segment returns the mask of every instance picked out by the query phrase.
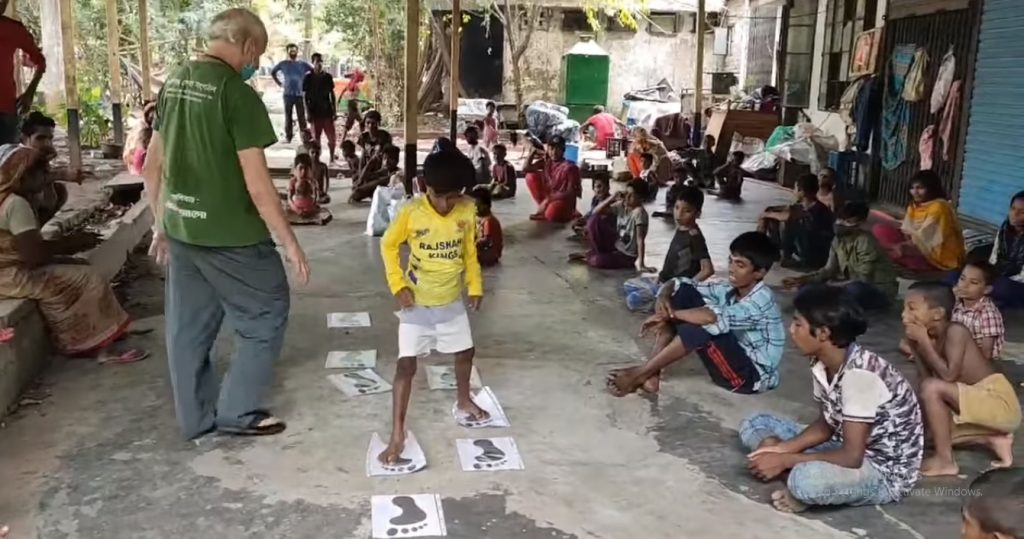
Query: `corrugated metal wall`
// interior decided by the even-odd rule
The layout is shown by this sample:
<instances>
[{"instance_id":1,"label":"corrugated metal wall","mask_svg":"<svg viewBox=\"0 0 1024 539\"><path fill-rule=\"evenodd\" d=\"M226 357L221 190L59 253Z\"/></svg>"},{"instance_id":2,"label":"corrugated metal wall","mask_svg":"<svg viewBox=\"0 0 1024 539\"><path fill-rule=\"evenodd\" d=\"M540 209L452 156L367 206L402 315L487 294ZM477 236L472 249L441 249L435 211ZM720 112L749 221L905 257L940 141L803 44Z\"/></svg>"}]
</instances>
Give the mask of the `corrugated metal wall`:
<instances>
[{"instance_id":1,"label":"corrugated metal wall","mask_svg":"<svg viewBox=\"0 0 1024 539\"><path fill-rule=\"evenodd\" d=\"M883 48L884 76L888 77L889 60L896 45L911 44L925 47L930 58L925 75L926 85L924 98L916 102L909 103L910 119L907 129L907 153L905 161L893 171L878 167L877 194L879 201L903 207L909 203L909 178L920 169L919 141L922 133L927 126L934 124L938 132L942 110L933 116L930 111L930 96L943 55L952 46L957 59L955 80L966 80L973 69L974 30L977 22L977 7L898 19L887 22L884 31ZM941 157L943 146L936 133L932 168L942 176L947 193L955 200L960 186L963 151L961 143L966 122L964 114L958 114L951 140L950 161ZM964 100L970 99L969 89L965 87L962 94ZM966 111L966 106L962 104L961 109ZM887 105L883 102L883 111Z\"/></svg>"},{"instance_id":2,"label":"corrugated metal wall","mask_svg":"<svg viewBox=\"0 0 1024 539\"><path fill-rule=\"evenodd\" d=\"M996 225L1005 219L1010 195L1024 189L1024 154L1021 144L1024 126L1024 0L985 0L982 17L968 133L959 211L963 215Z\"/></svg>"}]
</instances>

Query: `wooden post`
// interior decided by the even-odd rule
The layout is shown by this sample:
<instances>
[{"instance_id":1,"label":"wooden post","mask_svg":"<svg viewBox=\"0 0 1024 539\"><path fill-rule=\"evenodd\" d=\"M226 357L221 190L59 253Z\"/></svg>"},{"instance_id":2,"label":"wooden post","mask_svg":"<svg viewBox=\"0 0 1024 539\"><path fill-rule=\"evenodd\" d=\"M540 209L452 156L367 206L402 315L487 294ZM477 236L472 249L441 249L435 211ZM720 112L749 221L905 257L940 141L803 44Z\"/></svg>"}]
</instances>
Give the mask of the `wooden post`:
<instances>
[{"instance_id":1,"label":"wooden post","mask_svg":"<svg viewBox=\"0 0 1024 539\"><path fill-rule=\"evenodd\" d=\"M151 60L149 46L149 24L147 0L139 0L140 47L140 60L142 84L142 90L143 100L147 102L152 100L151 75Z\"/></svg>"},{"instance_id":2,"label":"wooden post","mask_svg":"<svg viewBox=\"0 0 1024 539\"><path fill-rule=\"evenodd\" d=\"M305 0L304 7L304 37L303 56L306 61L310 61L312 52L313 21L312 0Z\"/></svg>"},{"instance_id":3,"label":"wooden post","mask_svg":"<svg viewBox=\"0 0 1024 539\"><path fill-rule=\"evenodd\" d=\"M67 123L69 158L71 169L81 168L82 159L81 152L79 105L77 87L74 38L73 9L71 0L59 0L61 40L63 55L65 96L67 115Z\"/></svg>"},{"instance_id":4,"label":"wooden post","mask_svg":"<svg viewBox=\"0 0 1024 539\"><path fill-rule=\"evenodd\" d=\"M405 96L404 119L405 145L405 186L406 194L411 196L413 192L412 184L417 172L417 150L418 132L417 128L418 114L418 93L419 81L418 77L419 47L420 0L407 0L407 17L405 61Z\"/></svg>"},{"instance_id":5,"label":"wooden post","mask_svg":"<svg viewBox=\"0 0 1024 539\"><path fill-rule=\"evenodd\" d=\"M120 35L118 19L117 0L106 0L107 34L107 45L110 82L110 92L112 107L113 138L115 144L124 144L125 140L124 133L124 126L122 112L122 82L119 55L119 41Z\"/></svg>"},{"instance_id":6,"label":"wooden post","mask_svg":"<svg viewBox=\"0 0 1024 539\"><path fill-rule=\"evenodd\" d=\"M704 46L706 34L705 31L705 0L698 0L697 24L696 59L695 76L694 115L694 129L702 136L696 141L692 141L702 146L703 134L703 104L702 100L703 96Z\"/></svg>"},{"instance_id":7,"label":"wooden post","mask_svg":"<svg viewBox=\"0 0 1024 539\"><path fill-rule=\"evenodd\" d=\"M25 88L23 77L21 55L15 55L14 62L14 74L16 92L19 97ZM5 13L0 14L8 17L14 20L20 20L17 14L17 0L10 0L7 5L7 9Z\"/></svg>"},{"instance_id":8,"label":"wooden post","mask_svg":"<svg viewBox=\"0 0 1024 539\"><path fill-rule=\"evenodd\" d=\"M461 44L461 31L462 13L460 0L453 0L451 27L451 35L450 56L451 62L449 87L450 109L450 138L453 142L457 140L458 133L457 116L458 112Z\"/></svg>"}]
</instances>

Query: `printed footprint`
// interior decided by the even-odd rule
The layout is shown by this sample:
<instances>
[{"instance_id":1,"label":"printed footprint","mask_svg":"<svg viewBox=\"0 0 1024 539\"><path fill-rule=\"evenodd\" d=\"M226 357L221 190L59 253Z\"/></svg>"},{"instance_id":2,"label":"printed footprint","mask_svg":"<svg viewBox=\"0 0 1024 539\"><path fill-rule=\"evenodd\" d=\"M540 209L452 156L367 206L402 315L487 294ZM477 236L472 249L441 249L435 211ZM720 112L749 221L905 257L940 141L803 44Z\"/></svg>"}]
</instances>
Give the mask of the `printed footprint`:
<instances>
[{"instance_id":1,"label":"printed footprint","mask_svg":"<svg viewBox=\"0 0 1024 539\"><path fill-rule=\"evenodd\" d=\"M494 445L493 441L489 439L479 439L473 441L473 444L483 451L474 459L478 462L472 466L476 469L484 469L499 468L507 464L506 453Z\"/></svg>"},{"instance_id":2,"label":"printed footprint","mask_svg":"<svg viewBox=\"0 0 1024 539\"><path fill-rule=\"evenodd\" d=\"M456 388L456 382L454 372L452 369L446 369L439 375L439 381L442 387L449 388Z\"/></svg>"},{"instance_id":3,"label":"printed footprint","mask_svg":"<svg viewBox=\"0 0 1024 539\"><path fill-rule=\"evenodd\" d=\"M393 504L402 511L399 515L390 519L390 523L396 527L390 528L386 532L388 536L394 536L407 535L424 529L427 525L427 514L418 506L413 498L408 496L397 496L392 499Z\"/></svg>"},{"instance_id":4,"label":"printed footprint","mask_svg":"<svg viewBox=\"0 0 1024 539\"><path fill-rule=\"evenodd\" d=\"M352 381L357 391L361 394L372 392L378 389L379 385L375 380L366 377L356 372L351 373L345 373L342 375Z\"/></svg>"},{"instance_id":5,"label":"printed footprint","mask_svg":"<svg viewBox=\"0 0 1024 539\"><path fill-rule=\"evenodd\" d=\"M488 413L488 417L482 420L478 420L466 412L458 408L458 404L452 405L457 419L457 424L464 427L471 428L476 428L488 426L494 421L494 413L481 406L478 401L476 404L483 410Z\"/></svg>"},{"instance_id":6,"label":"printed footprint","mask_svg":"<svg viewBox=\"0 0 1024 539\"><path fill-rule=\"evenodd\" d=\"M384 470L394 473L397 472L412 472L416 470L416 466L411 459L408 459L400 456L394 464L382 464Z\"/></svg>"}]
</instances>

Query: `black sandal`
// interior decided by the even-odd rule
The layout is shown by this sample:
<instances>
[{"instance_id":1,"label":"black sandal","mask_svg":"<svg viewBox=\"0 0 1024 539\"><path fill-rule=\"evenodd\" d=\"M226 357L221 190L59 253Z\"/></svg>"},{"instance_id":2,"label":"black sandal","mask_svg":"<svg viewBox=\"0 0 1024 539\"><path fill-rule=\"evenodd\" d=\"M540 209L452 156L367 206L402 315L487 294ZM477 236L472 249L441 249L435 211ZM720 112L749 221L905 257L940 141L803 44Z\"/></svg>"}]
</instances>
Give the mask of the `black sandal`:
<instances>
[{"instance_id":1,"label":"black sandal","mask_svg":"<svg viewBox=\"0 0 1024 539\"><path fill-rule=\"evenodd\" d=\"M245 426L239 427L218 427L218 431L228 434L242 436L263 436L279 434L286 429L286 423L277 418L265 410L256 410L246 415L249 419ZM261 425L259 424L268 419L277 419L277 422L269 425Z\"/></svg>"}]
</instances>

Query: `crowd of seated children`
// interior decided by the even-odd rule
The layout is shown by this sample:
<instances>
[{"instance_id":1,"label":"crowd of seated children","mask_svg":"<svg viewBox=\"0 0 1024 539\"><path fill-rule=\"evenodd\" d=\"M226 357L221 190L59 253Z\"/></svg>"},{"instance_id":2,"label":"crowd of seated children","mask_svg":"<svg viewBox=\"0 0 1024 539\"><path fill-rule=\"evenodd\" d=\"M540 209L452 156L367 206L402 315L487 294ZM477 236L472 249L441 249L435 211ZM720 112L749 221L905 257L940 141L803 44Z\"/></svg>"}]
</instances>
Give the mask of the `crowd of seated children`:
<instances>
[{"instance_id":1,"label":"crowd of seated children","mask_svg":"<svg viewBox=\"0 0 1024 539\"><path fill-rule=\"evenodd\" d=\"M517 180L516 171L513 165L507 161L507 149L505 145L501 144L493 144L494 163L492 169L492 178L490 186L490 190L491 194L494 199L506 199L515 197L517 189Z\"/></svg>"},{"instance_id":2,"label":"crowd of seated children","mask_svg":"<svg viewBox=\"0 0 1024 539\"><path fill-rule=\"evenodd\" d=\"M741 200L742 189L745 173L741 166L745 158L745 154L741 151L735 151L730 153L728 161L724 164L713 171L712 175L716 184L716 188L709 193L716 195L719 199L737 201Z\"/></svg>"},{"instance_id":3,"label":"crowd of seated children","mask_svg":"<svg viewBox=\"0 0 1024 539\"><path fill-rule=\"evenodd\" d=\"M838 287L814 285L803 290L794 300L795 311L789 329L792 342L801 354L810 360L814 399L820 412L810 425L804 426L790 419L766 413L756 414L740 423L740 439L748 451L748 469L758 480L769 481L784 477L786 488L775 491L771 497L773 506L782 511L799 512L810 506L891 504L908 495L918 479L924 450L922 412L912 387L893 365L855 341L868 329L867 319L853 297Z\"/></svg>"},{"instance_id":4,"label":"crowd of seated children","mask_svg":"<svg viewBox=\"0 0 1024 539\"><path fill-rule=\"evenodd\" d=\"M642 153L641 158L643 165L643 169L638 179L647 184L647 194L644 200L645 203L655 201L660 185L657 178L657 174L654 168L655 158L653 154L649 153Z\"/></svg>"},{"instance_id":5,"label":"crowd of seated children","mask_svg":"<svg viewBox=\"0 0 1024 539\"><path fill-rule=\"evenodd\" d=\"M897 274L891 262L872 234L863 228L869 212L867 204L856 201L849 201L840 208L835 222L834 237L824 267L811 273L783 279L782 283L785 288L794 289L804 285L816 283L840 283L862 308L869 311L885 309L898 292Z\"/></svg>"},{"instance_id":6,"label":"crowd of seated children","mask_svg":"<svg viewBox=\"0 0 1024 539\"><path fill-rule=\"evenodd\" d=\"M1024 308L1024 190L1012 195L1007 219L999 227L989 262L996 268L997 276L993 282L991 295L994 301L1003 308Z\"/></svg>"},{"instance_id":7,"label":"crowd of seated children","mask_svg":"<svg viewBox=\"0 0 1024 539\"><path fill-rule=\"evenodd\" d=\"M624 284L626 305L629 310L636 312L652 312L659 289L670 280L680 277L689 278L697 282L701 282L714 275L714 268L705 239L697 223L703 207L704 193L696 187L683 185L675 200L674 213L676 228L668 249L663 265L657 276L641 276L628 279Z\"/></svg>"},{"instance_id":8,"label":"crowd of seated children","mask_svg":"<svg viewBox=\"0 0 1024 539\"><path fill-rule=\"evenodd\" d=\"M986 446L997 456L992 466L1005 467L1012 465L1012 434L1021 424L1021 409L1013 386L1006 376L996 371L994 362L986 358L965 326L950 319L956 304L953 290L942 282L917 282L911 286L905 296L902 317L906 334L900 345L901 349L916 365L919 377L919 397L925 415L926 429L935 452L922 462L921 473L926 476L955 475L960 472L951 448L955 445L978 444Z\"/></svg>"},{"instance_id":9,"label":"crowd of seated children","mask_svg":"<svg viewBox=\"0 0 1024 539\"><path fill-rule=\"evenodd\" d=\"M389 132L380 128L382 117L378 111L374 110L368 110L363 117L363 129L356 143L361 150L360 161L360 170L366 167L371 159L378 155L387 147L392 146L393 138ZM377 161L376 165L379 169L381 161Z\"/></svg>"},{"instance_id":10,"label":"crowd of seated children","mask_svg":"<svg viewBox=\"0 0 1024 539\"><path fill-rule=\"evenodd\" d=\"M315 215L319 212L317 184L313 176L313 162L309 153L295 155L294 163L288 188L288 200L291 211L301 217L309 217Z\"/></svg>"},{"instance_id":11,"label":"crowd of seated children","mask_svg":"<svg viewBox=\"0 0 1024 539\"><path fill-rule=\"evenodd\" d=\"M340 145L341 155L342 158L346 164L353 178L358 177L360 170L361 161L357 154L355 142L347 139L342 141Z\"/></svg>"},{"instance_id":12,"label":"crowd of seated children","mask_svg":"<svg viewBox=\"0 0 1024 539\"><path fill-rule=\"evenodd\" d=\"M955 210L947 199L940 177L933 170L923 170L915 174L910 181L910 193L912 200L908 206L902 224L889 218L873 226L873 233L897 265L912 271L954 270L962 266L966 255L963 235Z\"/></svg>"},{"instance_id":13,"label":"crowd of seated children","mask_svg":"<svg viewBox=\"0 0 1024 539\"><path fill-rule=\"evenodd\" d=\"M834 183L835 171L829 167L825 167L819 171L817 176L818 180L818 186L817 199L834 212L836 207L834 193ZM762 220L776 221L783 224L789 221L792 211L799 211L799 204L803 197L801 183L798 181L794 188L795 204L783 206L770 206L765 209L761 217Z\"/></svg>"},{"instance_id":14,"label":"crowd of seated children","mask_svg":"<svg viewBox=\"0 0 1024 539\"><path fill-rule=\"evenodd\" d=\"M800 202L787 209L768 208L761 216L758 225L758 230L766 233L782 247L783 267L805 267L811 269L821 268L827 262L829 247L833 239L834 217L832 211L817 198L819 190L819 178L811 173L799 178Z\"/></svg>"},{"instance_id":15,"label":"crowd of seated children","mask_svg":"<svg viewBox=\"0 0 1024 539\"><path fill-rule=\"evenodd\" d=\"M478 186L469 192L475 201L477 214L477 226L476 243L478 260L482 266L487 267L495 265L499 262L503 248L503 234L501 224L491 211L492 197L490 190L485 186Z\"/></svg>"},{"instance_id":16,"label":"crowd of seated children","mask_svg":"<svg viewBox=\"0 0 1024 539\"><path fill-rule=\"evenodd\" d=\"M589 247L589 251L569 254L570 261L586 262L591 267L602 269L636 269L642 272L652 272L657 271L645 265L646 247L646 238L650 219L642 203L646 196L647 184L640 180L634 180L629 183L624 191L620 191L602 201L593 211L585 230L586 237ZM614 221L600 217L606 212L611 212L615 217Z\"/></svg>"},{"instance_id":17,"label":"crowd of seated children","mask_svg":"<svg viewBox=\"0 0 1024 539\"><path fill-rule=\"evenodd\" d=\"M531 195L538 206L537 211L530 216L530 220L543 220L562 223L567 223L579 216L576 210L576 200L582 196L582 187L580 171L575 163L565 159L566 140L557 134L548 140L543 157L536 152L531 155L525 170L527 172L526 183Z\"/></svg>"},{"instance_id":18,"label":"crowd of seated children","mask_svg":"<svg viewBox=\"0 0 1024 539\"><path fill-rule=\"evenodd\" d=\"M491 159L487 150L480 144L478 127L474 125L469 125L464 131L464 138L469 147L468 151L466 155L472 163L475 173L476 185L489 185L491 182Z\"/></svg>"},{"instance_id":19,"label":"crowd of seated children","mask_svg":"<svg viewBox=\"0 0 1024 539\"><path fill-rule=\"evenodd\" d=\"M713 188L715 183L714 172L717 167L714 149L716 142L714 135L706 134L703 139L703 145L699 148L691 148L677 151L684 158L683 171L686 177L695 185L702 188Z\"/></svg>"},{"instance_id":20,"label":"crowd of seated children","mask_svg":"<svg viewBox=\"0 0 1024 539\"><path fill-rule=\"evenodd\" d=\"M767 236L759 232L745 232L731 242L727 283L708 280L702 283L683 277L671 280L662 287L655 305L655 314L643 322L642 333L655 332L657 338L652 357L644 365L611 371L607 383L609 391L616 396L624 396L642 388L649 392L658 392L662 370L696 351L714 383L733 392L750 394L768 391L779 384L778 366L782 356L785 342L785 332L780 311L772 291L762 280L779 257L778 249Z\"/></svg>"},{"instance_id":21,"label":"crowd of seated children","mask_svg":"<svg viewBox=\"0 0 1024 539\"><path fill-rule=\"evenodd\" d=\"M611 196L610 187L610 177L607 172L601 171L595 173L592 179L592 188L594 192L589 209L586 214L575 220L572 225L573 234L568 238L571 240L585 240L586 236L586 226L590 219L594 214L594 210L605 200ZM614 220L614 216L610 212L602 214L602 218Z\"/></svg>"},{"instance_id":22,"label":"crowd of seated children","mask_svg":"<svg viewBox=\"0 0 1024 539\"><path fill-rule=\"evenodd\" d=\"M361 172L359 177L354 180L349 202L353 203L362 201L372 196L377 187L390 185L395 174L399 172L400 151L397 147L389 145L373 155Z\"/></svg>"},{"instance_id":23,"label":"crowd of seated children","mask_svg":"<svg viewBox=\"0 0 1024 539\"><path fill-rule=\"evenodd\" d=\"M979 476L970 484L962 506L962 539L1024 539L1024 513L1020 509L1024 504L1024 468L1014 468L989 470Z\"/></svg>"},{"instance_id":24,"label":"crowd of seated children","mask_svg":"<svg viewBox=\"0 0 1024 539\"><path fill-rule=\"evenodd\" d=\"M1002 314L989 296L992 290L992 284L995 278L995 269L988 261L978 260L965 265L954 288L954 293L957 299L952 314L952 322L964 325L970 332L972 337L986 359L990 360L999 358L1005 343L1005 329Z\"/></svg>"}]
</instances>

